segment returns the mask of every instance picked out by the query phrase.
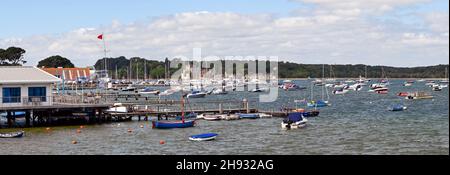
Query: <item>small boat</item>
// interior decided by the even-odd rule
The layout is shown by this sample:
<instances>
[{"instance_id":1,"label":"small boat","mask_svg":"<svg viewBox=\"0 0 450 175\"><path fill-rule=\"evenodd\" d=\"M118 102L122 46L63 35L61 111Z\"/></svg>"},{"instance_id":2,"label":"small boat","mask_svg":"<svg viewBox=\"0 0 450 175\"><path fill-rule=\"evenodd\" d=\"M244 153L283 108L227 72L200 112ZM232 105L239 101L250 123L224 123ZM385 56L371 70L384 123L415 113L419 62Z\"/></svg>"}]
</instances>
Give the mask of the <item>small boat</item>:
<instances>
[{"instance_id":1,"label":"small boat","mask_svg":"<svg viewBox=\"0 0 450 175\"><path fill-rule=\"evenodd\" d=\"M400 104L396 104L398 105L395 105L389 108L390 111L402 111L407 109L407 107Z\"/></svg>"},{"instance_id":2,"label":"small boat","mask_svg":"<svg viewBox=\"0 0 450 175\"><path fill-rule=\"evenodd\" d=\"M434 85L433 87L432 85L432 90L435 91L441 91L442 89L443 88L439 85Z\"/></svg>"},{"instance_id":3,"label":"small boat","mask_svg":"<svg viewBox=\"0 0 450 175\"><path fill-rule=\"evenodd\" d=\"M220 116L222 120L239 120L240 119L239 115L233 114L224 114L226 115L222 115Z\"/></svg>"},{"instance_id":4,"label":"small boat","mask_svg":"<svg viewBox=\"0 0 450 175\"><path fill-rule=\"evenodd\" d=\"M216 137L219 135L215 133L206 133L204 134L194 135L189 137L189 140L194 141L210 141L216 139Z\"/></svg>"},{"instance_id":5,"label":"small boat","mask_svg":"<svg viewBox=\"0 0 450 175\"><path fill-rule=\"evenodd\" d=\"M242 119L255 119L260 118L259 114L245 114L242 113L238 114L239 118Z\"/></svg>"},{"instance_id":6,"label":"small boat","mask_svg":"<svg viewBox=\"0 0 450 175\"><path fill-rule=\"evenodd\" d=\"M401 92L397 94L397 96L404 97L406 97L410 95L410 93L408 92Z\"/></svg>"},{"instance_id":7,"label":"small boat","mask_svg":"<svg viewBox=\"0 0 450 175\"><path fill-rule=\"evenodd\" d=\"M208 93L197 91L193 91L187 95L187 98L204 98L207 94Z\"/></svg>"},{"instance_id":8,"label":"small boat","mask_svg":"<svg viewBox=\"0 0 450 175\"><path fill-rule=\"evenodd\" d=\"M390 89L387 88L376 88L378 89L374 89L374 92L378 94L388 94L388 90Z\"/></svg>"},{"instance_id":9,"label":"small boat","mask_svg":"<svg viewBox=\"0 0 450 175\"><path fill-rule=\"evenodd\" d=\"M310 107L325 107L330 105L325 101L321 100L317 101L316 103L316 101L312 101L307 103L307 106Z\"/></svg>"},{"instance_id":10,"label":"small boat","mask_svg":"<svg viewBox=\"0 0 450 175\"><path fill-rule=\"evenodd\" d=\"M411 99L415 100L420 99L431 99L434 97L424 92L416 92L411 94L410 94L406 97L404 98L407 99Z\"/></svg>"},{"instance_id":11,"label":"small boat","mask_svg":"<svg viewBox=\"0 0 450 175\"><path fill-rule=\"evenodd\" d=\"M172 121L168 120L169 121L152 121L152 128L164 129L181 128L185 128L192 127L195 125L195 121L193 120L181 121L183 120L176 120Z\"/></svg>"},{"instance_id":12,"label":"small boat","mask_svg":"<svg viewBox=\"0 0 450 175\"><path fill-rule=\"evenodd\" d=\"M203 119L209 121L216 121L221 120L221 115L204 115Z\"/></svg>"},{"instance_id":13,"label":"small boat","mask_svg":"<svg viewBox=\"0 0 450 175\"><path fill-rule=\"evenodd\" d=\"M332 93L336 95L342 95L347 93L349 91L346 89L336 89L338 90L334 90Z\"/></svg>"},{"instance_id":14,"label":"small boat","mask_svg":"<svg viewBox=\"0 0 450 175\"><path fill-rule=\"evenodd\" d=\"M127 107L125 106L121 103L116 103L113 105L114 106L110 108L105 111L105 112L110 113L127 113L128 111Z\"/></svg>"},{"instance_id":15,"label":"small boat","mask_svg":"<svg viewBox=\"0 0 450 175\"><path fill-rule=\"evenodd\" d=\"M249 92L253 92L257 93L266 91L266 89L258 88L254 88L256 89L253 89Z\"/></svg>"},{"instance_id":16,"label":"small boat","mask_svg":"<svg viewBox=\"0 0 450 175\"><path fill-rule=\"evenodd\" d=\"M229 93L223 89L215 89L217 90L213 90L212 93L212 94L219 95L225 95Z\"/></svg>"},{"instance_id":17,"label":"small boat","mask_svg":"<svg viewBox=\"0 0 450 175\"><path fill-rule=\"evenodd\" d=\"M412 86L414 84L410 83L404 83L403 86L408 87Z\"/></svg>"},{"instance_id":18,"label":"small boat","mask_svg":"<svg viewBox=\"0 0 450 175\"><path fill-rule=\"evenodd\" d=\"M259 113L259 117L262 118L271 118L272 116L272 115L264 113Z\"/></svg>"},{"instance_id":19,"label":"small boat","mask_svg":"<svg viewBox=\"0 0 450 175\"><path fill-rule=\"evenodd\" d=\"M354 84L350 86L349 87L350 90L358 91L362 90L362 85L363 87L362 83L358 83Z\"/></svg>"},{"instance_id":20,"label":"small boat","mask_svg":"<svg viewBox=\"0 0 450 175\"><path fill-rule=\"evenodd\" d=\"M307 119L303 117L302 113L290 113L286 119L282 121L281 125L282 129L296 129L306 127L307 121Z\"/></svg>"},{"instance_id":21,"label":"small boat","mask_svg":"<svg viewBox=\"0 0 450 175\"><path fill-rule=\"evenodd\" d=\"M121 89L121 91L126 92L132 91L136 91L137 88L130 85L126 87Z\"/></svg>"},{"instance_id":22,"label":"small boat","mask_svg":"<svg viewBox=\"0 0 450 175\"><path fill-rule=\"evenodd\" d=\"M303 112L302 113L303 116L308 118L309 117L315 117L319 116L320 112L321 111L315 110L311 111Z\"/></svg>"},{"instance_id":23,"label":"small boat","mask_svg":"<svg viewBox=\"0 0 450 175\"><path fill-rule=\"evenodd\" d=\"M139 93L140 94L146 94L157 95L161 92L158 90L151 89L149 88L144 88L146 89L142 89Z\"/></svg>"},{"instance_id":24,"label":"small boat","mask_svg":"<svg viewBox=\"0 0 450 175\"><path fill-rule=\"evenodd\" d=\"M18 138L23 136L24 135L24 131L18 131L20 132L5 133L0 133L0 138Z\"/></svg>"}]
</instances>

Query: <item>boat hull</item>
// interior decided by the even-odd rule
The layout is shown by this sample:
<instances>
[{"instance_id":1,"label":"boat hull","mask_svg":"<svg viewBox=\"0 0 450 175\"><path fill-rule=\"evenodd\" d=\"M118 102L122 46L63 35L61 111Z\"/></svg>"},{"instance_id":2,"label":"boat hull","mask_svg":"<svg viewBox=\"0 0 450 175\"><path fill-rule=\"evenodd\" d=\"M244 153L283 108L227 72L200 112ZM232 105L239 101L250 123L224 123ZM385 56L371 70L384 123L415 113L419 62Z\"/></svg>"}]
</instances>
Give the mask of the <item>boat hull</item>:
<instances>
[{"instance_id":1,"label":"boat hull","mask_svg":"<svg viewBox=\"0 0 450 175\"><path fill-rule=\"evenodd\" d=\"M208 134L204 134L194 135L189 137L189 140L194 141L208 141L215 140L218 135L219 134L211 133L206 133Z\"/></svg>"},{"instance_id":2,"label":"boat hull","mask_svg":"<svg viewBox=\"0 0 450 175\"><path fill-rule=\"evenodd\" d=\"M24 131L19 131L21 132L9 133L0 133L0 138L19 138L23 136L24 135Z\"/></svg>"},{"instance_id":3,"label":"boat hull","mask_svg":"<svg viewBox=\"0 0 450 175\"><path fill-rule=\"evenodd\" d=\"M161 121L152 121L152 126L153 128L162 129L182 128L194 127L193 126L195 125L195 121Z\"/></svg>"}]
</instances>

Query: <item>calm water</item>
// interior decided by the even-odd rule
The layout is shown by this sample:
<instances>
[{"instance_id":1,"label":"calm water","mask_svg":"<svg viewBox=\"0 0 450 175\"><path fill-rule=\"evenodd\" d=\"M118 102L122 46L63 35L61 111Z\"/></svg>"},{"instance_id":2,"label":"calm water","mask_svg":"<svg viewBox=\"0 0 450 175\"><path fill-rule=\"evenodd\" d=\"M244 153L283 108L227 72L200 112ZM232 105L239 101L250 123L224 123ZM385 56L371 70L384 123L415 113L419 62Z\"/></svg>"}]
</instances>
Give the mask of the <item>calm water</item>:
<instances>
[{"instance_id":1,"label":"calm water","mask_svg":"<svg viewBox=\"0 0 450 175\"><path fill-rule=\"evenodd\" d=\"M389 95L381 95L367 92L367 88L359 92L350 92L344 95L330 95L331 107L323 108L319 117L309 119L309 126L303 129L287 131L280 129L281 118L275 118L252 120L226 121L199 121L197 126L193 128L166 130L160 130L152 129L150 122L140 122L136 121L120 123L86 126L79 135L75 132L78 127L54 127L52 132L46 132L44 128L37 128L27 129L25 137L18 139L0 139L0 154L158 154L297 154L449 154L449 92L447 88L440 92L432 92L430 88L419 82L410 87L401 87L402 81L392 81ZM267 109L278 108L284 105L295 107L294 99L310 98L310 90L288 92L280 91L279 98L276 102L256 105L257 107ZM427 91L436 97L432 100L424 100L408 101L394 95L404 91ZM209 142L192 142L188 140L189 135L216 131L219 135L217 140ZM243 98L256 99L258 94L243 92L233 92L226 96L210 96L202 100ZM408 106L408 110L401 112L387 112L387 107L396 103L402 103ZM320 87L315 87L315 96L320 97ZM296 82L307 86L305 80ZM75 145L70 143L76 139L79 143ZM164 145L159 144L160 140L167 141ZM126 132L129 128L133 129L132 133ZM139 127L144 124L144 128Z\"/></svg>"}]
</instances>

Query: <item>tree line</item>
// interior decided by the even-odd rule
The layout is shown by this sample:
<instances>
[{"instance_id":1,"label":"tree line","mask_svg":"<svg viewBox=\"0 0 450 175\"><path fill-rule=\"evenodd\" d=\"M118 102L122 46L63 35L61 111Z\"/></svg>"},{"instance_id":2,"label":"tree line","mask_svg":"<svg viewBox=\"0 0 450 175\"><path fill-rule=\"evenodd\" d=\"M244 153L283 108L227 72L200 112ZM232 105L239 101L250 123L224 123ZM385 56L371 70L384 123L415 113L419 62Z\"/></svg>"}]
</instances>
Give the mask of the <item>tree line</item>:
<instances>
[{"instance_id":1,"label":"tree line","mask_svg":"<svg viewBox=\"0 0 450 175\"><path fill-rule=\"evenodd\" d=\"M384 75L388 78L441 78L448 77L448 70L446 77L445 72L449 65L441 65L417 67L408 68L383 66L372 66L360 64L354 65L330 65L308 64L304 64L289 62L278 62L278 75L281 78L358 78L359 76L371 78L380 78ZM145 78L154 79L164 78L166 76L165 61L160 61L152 60L140 57L133 57L129 59L123 56L113 58L106 58L98 59L94 65L96 70L103 70L106 61L109 77L121 79L129 78L134 79L137 77L141 79ZM6 49L0 48L0 66L20 66L28 62L24 59L25 50L19 47L10 47ZM76 66L69 59L59 55L54 55L39 61L37 67L49 67L58 68L56 67L72 68ZM169 73L174 73L178 68L169 68ZM244 72L247 72L247 66L244 66Z\"/></svg>"}]
</instances>

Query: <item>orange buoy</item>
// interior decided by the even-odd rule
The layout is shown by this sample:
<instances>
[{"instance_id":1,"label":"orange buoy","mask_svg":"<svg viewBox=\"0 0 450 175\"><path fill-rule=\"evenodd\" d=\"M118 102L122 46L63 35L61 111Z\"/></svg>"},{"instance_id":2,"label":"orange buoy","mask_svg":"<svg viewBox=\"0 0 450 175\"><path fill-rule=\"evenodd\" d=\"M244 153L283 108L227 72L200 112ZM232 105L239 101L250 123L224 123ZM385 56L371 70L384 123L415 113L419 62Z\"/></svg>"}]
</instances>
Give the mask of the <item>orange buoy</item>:
<instances>
[{"instance_id":1,"label":"orange buoy","mask_svg":"<svg viewBox=\"0 0 450 175\"><path fill-rule=\"evenodd\" d=\"M144 125L140 125L140 128L144 128Z\"/></svg>"},{"instance_id":2,"label":"orange buoy","mask_svg":"<svg viewBox=\"0 0 450 175\"><path fill-rule=\"evenodd\" d=\"M85 127L82 125L81 124L80 129L83 129Z\"/></svg>"},{"instance_id":3,"label":"orange buoy","mask_svg":"<svg viewBox=\"0 0 450 175\"><path fill-rule=\"evenodd\" d=\"M128 132L131 133L132 131L132 129L128 129Z\"/></svg>"},{"instance_id":4,"label":"orange buoy","mask_svg":"<svg viewBox=\"0 0 450 175\"><path fill-rule=\"evenodd\" d=\"M46 130L49 131L52 129L48 127L47 126Z\"/></svg>"},{"instance_id":5,"label":"orange buoy","mask_svg":"<svg viewBox=\"0 0 450 175\"><path fill-rule=\"evenodd\" d=\"M78 128L76 132L78 133L81 133L81 130L79 129Z\"/></svg>"},{"instance_id":6,"label":"orange buoy","mask_svg":"<svg viewBox=\"0 0 450 175\"><path fill-rule=\"evenodd\" d=\"M77 144L78 142L74 140L73 139L72 144Z\"/></svg>"},{"instance_id":7,"label":"orange buoy","mask_svg":"<svg viewBox=\"0 0 450 175\"><path fill-rule=\"evenodd\" d=\"M160 140L160 142L158 142L162 145L166 143L165 142L164 140Z\"/></svg>"}]
</instances>

